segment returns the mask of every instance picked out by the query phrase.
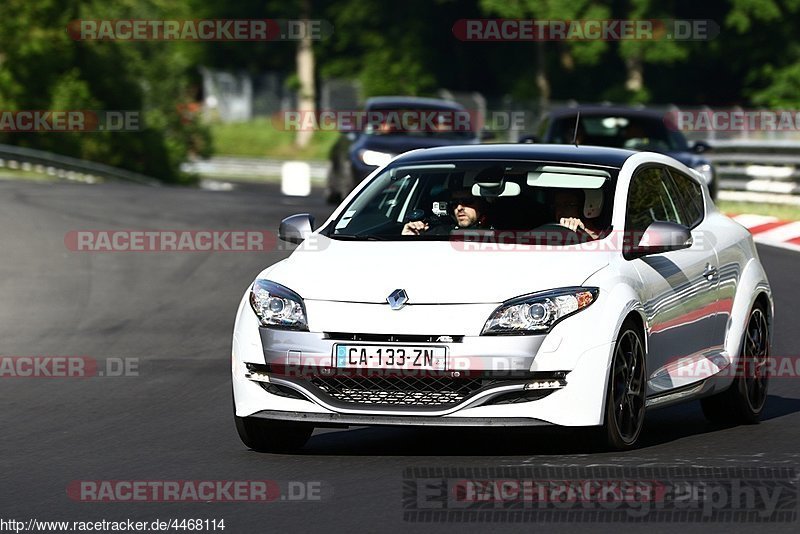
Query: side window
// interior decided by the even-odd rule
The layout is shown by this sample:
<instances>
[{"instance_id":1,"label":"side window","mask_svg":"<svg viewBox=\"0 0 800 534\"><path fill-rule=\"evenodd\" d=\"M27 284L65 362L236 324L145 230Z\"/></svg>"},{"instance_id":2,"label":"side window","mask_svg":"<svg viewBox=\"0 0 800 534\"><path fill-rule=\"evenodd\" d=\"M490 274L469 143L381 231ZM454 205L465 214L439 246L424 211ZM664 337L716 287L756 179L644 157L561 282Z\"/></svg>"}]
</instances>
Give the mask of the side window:
<instances>
[{"instance_id":1,"label":"side window","mask_svg":"<svg viewBox=\"0 0 800 534\"><path fill-rule=\"evenodd\" d=\"M680 203L670 181L670 177L662 167L650 167L641 170L633 177L629 191L626 212L626 231L643 232L653 221L664 221L685 224L679 208Z\"/></svg>"},{"instance_id":2,"label":"side window","mask_svg":"<svg viewBox=\"0 0 800 534\"><path fill-rule=\"evenodd\" d=\"M677 196L680 198L683 209L684 217L687 226L693 228L702 221L705 213L702 188L699 183L684 174L671 169L669 171L675 183Z\"/></svg>"}]
</instances>

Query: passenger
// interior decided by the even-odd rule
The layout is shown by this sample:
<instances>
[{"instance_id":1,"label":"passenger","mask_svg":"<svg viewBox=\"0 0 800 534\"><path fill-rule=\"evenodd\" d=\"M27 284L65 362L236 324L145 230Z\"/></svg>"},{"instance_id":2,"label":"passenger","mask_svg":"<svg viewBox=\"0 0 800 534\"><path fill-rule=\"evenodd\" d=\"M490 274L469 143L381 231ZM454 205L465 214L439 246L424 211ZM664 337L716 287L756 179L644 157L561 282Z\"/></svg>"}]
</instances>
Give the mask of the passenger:
<instances>
[{"instance_id":1,"label":"passenger","mask_svg":"<svg viewBox=\"0 0 800 534\"><path fill-rule=\"evenodd\" d=\"M602 233L602 229L594 227L588 218L586 223L581 219L585 200L585 195L581 189L562 188L555 191L552 197L552 205L555 219L559 225L566 227L575 232L581 230L594 239L598 239Z\"/></svg>"}]
</instances>

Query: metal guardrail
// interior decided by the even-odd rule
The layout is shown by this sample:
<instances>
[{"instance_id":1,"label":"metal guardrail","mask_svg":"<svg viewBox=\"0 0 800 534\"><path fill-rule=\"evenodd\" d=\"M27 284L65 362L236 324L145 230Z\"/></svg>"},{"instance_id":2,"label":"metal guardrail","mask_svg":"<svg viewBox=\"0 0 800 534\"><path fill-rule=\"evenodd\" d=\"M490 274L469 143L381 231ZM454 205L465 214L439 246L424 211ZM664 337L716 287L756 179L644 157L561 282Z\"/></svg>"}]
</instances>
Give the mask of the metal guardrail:
<instances>
[{"instance_id":1,"label":"metal guardrail","mask_svg":"<svg viewBox=\"0 0 800 534\"><path fill-rule=\"evenodd\" d=\"M203 177L224 178L260 178L281 177L282 167L286 161L270 159L235 157L225 157L221 156L202 160L198 160L184 163L180 166L182 171L199 175ZM311 180L315 182L323 182L327 176L329 164L325 161L312 160L307 162L310 167Z\"/></svg>"},{"instance_id":2,"label":"metal guardrail","mask_svg":"<svg viewBox=\"0 0 800 534\"><path fill-rule=\"evenodd\" d=\"M800 142L794 141L763 140L757 141L743 140L708 141L713 149L705 155L716 167L720 190L800 195Z\"/></svg>"},{"instance_id":3,"label":"metal guardrail","mask_svg":"<svg viewBox=\"0 0 800 534\"><path fill-rule=\"evenodd\" d=\"M717 140L708 142L713 148L705 156L716 166L720 190L796 195L800 195L800 142L781 140ZM133 182L148 185L162 185L159 181L144 175L102 164L28 148L0 144L0 167L25 168L68 179L83 179L90 182L92 177ZM272 178L281 176L282 167L285 161L271 159L228 157L216 157L183 163L180 170L209 178ZM323 183L328 173L328 161L309 161L312 182Z\"/></svg>"},{"instance_id":4,"label":"metal guardrail","mask_svg":"<svg viewBox=\"0 0 800 534\"><path fill-rule=\"evenodd\" d=\"M800 143L760 143L731 141L719 142L712 144L713 149L704 155L716 166L720 189L727 190L800 195ZM225 179L270 178L279 177L284 161L268 159L229 157L217 157L185 163L181 166L183 171L197 174L204 178ZM324 161L307 161L311 169L311 177L313 182L318 184L324 182L328 172L328 163Z\"/></svg>"},{"instance_id":5,"label":"metal guardrail","mask_svg":"<svg viewBox=\"0 0 800 534\"><path fill-rule=\"evenodd\" d=\"M24 169L36 170L43 173L68 179L82 178L88 181L97 177L105 179L126 181L153 186L162 185L159 181L154 178L130 171L103 164L29 148L0 144L0 166L16 167Z\"/></svg>"}]
</instances>

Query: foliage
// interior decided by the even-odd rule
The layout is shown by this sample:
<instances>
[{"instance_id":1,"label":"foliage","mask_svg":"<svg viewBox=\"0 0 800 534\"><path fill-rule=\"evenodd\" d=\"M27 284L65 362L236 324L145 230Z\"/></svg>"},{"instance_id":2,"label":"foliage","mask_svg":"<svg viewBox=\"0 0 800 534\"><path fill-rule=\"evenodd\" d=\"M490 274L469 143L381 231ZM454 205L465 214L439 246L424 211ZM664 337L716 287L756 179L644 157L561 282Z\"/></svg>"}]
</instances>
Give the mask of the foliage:
<instances>
[{"instance_id":1,"label":"foliage","mask_svg":"<svg viewBox=\"0 0 800 534\"><path fill-rule=\"evenodd\" d=\"M256 119L251 121L240 123L213 123L209 126L216 154L227 156L258 157L284 159L308 159L325 160L332 146L339 136L338 132L328 131L316 132L309 145L302 150L294 145L295 131L277 129L273 120L265 119Z\"/></svg>"},{"instance_id":2,"label":"foliage","mask_svg":"<svg viewBox=\"0 0 800 534\"><path fill-rule=\"evenodd\" d=\"M141 129L136 132L1 133L0 141L59 153L122 167L167 181L180 181L179 165L191 153L209 153L208 135L197 117L182 111L181 105L189 102L189 74L198 60L189 43L72 40L66 30L70 22L79 19L191 19L190 11L168 0L124 0L111 3L98 0L4 0L7 16L0 18L0 110L115 110L136 111L141 114Z\"/></svg>"},{"instance_id":3,"label":"foliage","mask_svg":"<svg viewBox=\"0 0 800 534\"><path fill-rule=\"evenodd\" d=\"M333 25L334 35L314 43L318 80L336 76L360 80L364 97L382 94L436 95L440 88L460 92L480 92L495 103L538 98L543 72L553 100L674 103L680 105L797 107L800 103L800 0L514 0L242 0L232 4L206 0L4 0L0 29L0 110L62 109L133 110L143 113L143 130L132 133L0 133L0 142L42 149L119 166L170 181L180 181L179 164L189 156L211 154L214 140L190 105L200 96L198 66L255 74L279 70L294 85L297 42L133 42L72 40L66 30L69 22L79 19L299 18L306 5L312 18L325 19ZM709 19L718 25L721 33L710 40L575 41L538 43L526 42L462 42L453 35L453 24L460 19L497 17L551 19Z\"/></svg>"}]
</instances>

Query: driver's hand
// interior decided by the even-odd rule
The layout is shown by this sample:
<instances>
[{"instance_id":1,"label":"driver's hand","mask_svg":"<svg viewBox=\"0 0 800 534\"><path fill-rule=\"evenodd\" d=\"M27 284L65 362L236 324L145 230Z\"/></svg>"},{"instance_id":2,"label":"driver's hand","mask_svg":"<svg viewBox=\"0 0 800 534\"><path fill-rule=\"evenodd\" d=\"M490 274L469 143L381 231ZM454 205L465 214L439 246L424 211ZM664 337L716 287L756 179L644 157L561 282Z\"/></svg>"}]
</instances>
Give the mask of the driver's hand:
<instances>
[{"instance_id":1,"label":"driver's hand","mask_svg":"<svg viewBox=\"0 0 800 534\"><path fill-rule=\"evenodd\" d=\"M581 219L577 218L561 218L559 224L568 228L574 232L580 229L586 231L586 229Z\"/></svg>"},{"instance_id":2,"label":"driver's hand","mask_svg":"<svg viewBox=\"0 0 800 534\"><path fill-rule=\"evenodd\" d=\"M413 221L408 223L404 226L402 231L402 235L419 235L423 232L429 230L429 225L421 221Z\"/></svg>"}]
</instances>

